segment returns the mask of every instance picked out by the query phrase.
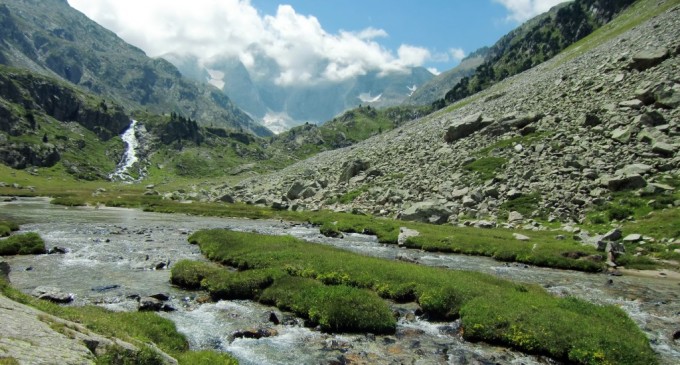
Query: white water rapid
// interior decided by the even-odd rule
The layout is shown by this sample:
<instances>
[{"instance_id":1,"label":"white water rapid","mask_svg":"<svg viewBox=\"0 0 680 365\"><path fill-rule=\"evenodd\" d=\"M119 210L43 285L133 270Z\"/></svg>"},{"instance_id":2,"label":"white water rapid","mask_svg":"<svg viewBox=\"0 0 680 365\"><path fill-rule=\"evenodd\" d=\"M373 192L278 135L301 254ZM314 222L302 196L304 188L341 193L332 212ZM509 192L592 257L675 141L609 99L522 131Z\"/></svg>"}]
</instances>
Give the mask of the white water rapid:
<instances>
[{"instance_id":1,"label":"white water rapid","mask_svg":"<svg viewBox=\"0 0 680 365\"><path fill-rule=\"evenodd\" d=\"M116 169L109 177L112 180L131 182L139 181L143 176L143 170L138 166L139 159L137 155L137 151L139 144L136 134L138 123L136 120L132 120L129 127L121 136L126 145L126 150ZM136 177L130 172L137 163L138 172Z\"/></svg>"}]
</instances>

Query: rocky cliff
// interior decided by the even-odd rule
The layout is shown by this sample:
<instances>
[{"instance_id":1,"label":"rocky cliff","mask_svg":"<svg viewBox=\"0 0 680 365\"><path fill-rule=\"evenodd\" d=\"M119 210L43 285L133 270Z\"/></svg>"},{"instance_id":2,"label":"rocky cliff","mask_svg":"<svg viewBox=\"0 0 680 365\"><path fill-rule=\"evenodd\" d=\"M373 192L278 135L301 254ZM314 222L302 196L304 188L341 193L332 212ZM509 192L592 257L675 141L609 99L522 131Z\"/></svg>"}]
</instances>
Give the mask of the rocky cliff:
<instances>
[{"instance_id":1,"label":"rocky cliff","mask_svg":"<svg viewBox=\"0 0 680 365\"><path fill-rule=\"evenodd\" d=\"M241 201L298 209L319 209L358 210L378 215L437 222L455 222L466 217L488 217L501 220L503 214L517 206L528 207L525 214L568 221L580 221L591 208L610 200L617 191L659 194L674 190L669 182L680 175L680 78L680 8L677 1L662 2L642 1L617 23L585 40L580 45L543 64L500 83L453 106L347 148L325 152L269 176L261 176L214 192L216 198L227 193ZM666 10L648 21L638 16L645 11L657 12Z\"/></svg>"}]
</instances>

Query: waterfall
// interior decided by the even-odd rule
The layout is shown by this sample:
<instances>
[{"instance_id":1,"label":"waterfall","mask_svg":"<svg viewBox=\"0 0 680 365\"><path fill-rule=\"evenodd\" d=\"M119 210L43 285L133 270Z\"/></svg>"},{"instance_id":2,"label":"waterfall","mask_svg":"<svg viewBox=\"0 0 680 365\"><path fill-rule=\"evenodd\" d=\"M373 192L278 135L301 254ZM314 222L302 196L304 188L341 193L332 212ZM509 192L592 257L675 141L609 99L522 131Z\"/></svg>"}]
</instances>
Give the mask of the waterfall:
<instances>
[{"instance_id":1,"label":"waterfall","mask_svg":"<svg viewBox=\"0 0 680 365\"><path fill-rule=\"evenodd\" d=\"M131 182L138 182L143 176L143 170L139 164L139 159L137 155L137 150L139 146L139 142L136 135L136 132L138 128L138 123L136 120L132 120L129 127L121 136L126 145L126 150L116 169L109 177L112 180ZM136 168L138 173L136 177L130 173L133 168Z\"/></svg>"}]
</instances>

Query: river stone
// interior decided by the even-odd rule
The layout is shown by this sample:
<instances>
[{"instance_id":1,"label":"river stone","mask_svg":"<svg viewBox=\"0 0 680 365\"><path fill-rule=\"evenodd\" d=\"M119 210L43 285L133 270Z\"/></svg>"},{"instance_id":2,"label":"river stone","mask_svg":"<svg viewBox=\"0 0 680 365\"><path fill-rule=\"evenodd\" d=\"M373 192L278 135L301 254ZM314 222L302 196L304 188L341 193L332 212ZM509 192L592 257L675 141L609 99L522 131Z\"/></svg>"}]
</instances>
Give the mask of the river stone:
<instances>
[{"instance_id":1,"label":"river stone","mask_svg":"<svg viewBox=\"0 0 680 365\"><path fill-rule=\"evenodd\" d=\"M39 286L33 290L31 294L37 298L52 301L58 303L68 303L73 301L73 295L69 293L64 293L61 289L52 287L44 286Z\"/></svg>"},{"instance_id":2,"label":"river stone","mask_svg":"<svg viewBox=\"0 0 680 365\"><path fill-rule=\"evenodd\" d=\"M405 244L408 238L413 237L419 236L421 234L416 230L410 229L406 227L400 227L400 232L398 236L398 245L401 246Z\"/></svg>"},{"instance_id":3,"label":"river stone","mask_svg":"<svg viewBox=\"0 0 680 365\"><path fill-rule=\"evenodd\" d=\"M9 275L11 271L11 268L8 262L6 262L1 256L0 259L0 280L5 280L3 281L9 282Z\"/></svg>"}]
</instances>

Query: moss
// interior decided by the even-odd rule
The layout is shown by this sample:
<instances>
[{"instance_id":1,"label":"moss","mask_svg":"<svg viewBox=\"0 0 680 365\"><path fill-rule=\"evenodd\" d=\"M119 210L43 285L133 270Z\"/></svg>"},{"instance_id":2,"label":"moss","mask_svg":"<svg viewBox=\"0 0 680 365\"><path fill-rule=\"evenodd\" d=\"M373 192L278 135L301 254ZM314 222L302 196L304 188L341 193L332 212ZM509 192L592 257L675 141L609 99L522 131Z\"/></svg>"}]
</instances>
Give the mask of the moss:
<instances>
[{"instance_id":1,"label":"moss","mask_svg":"<svg viewBox=\"0 0 680 365\"><path fill-rule=\"evenodd\" d=\"M44 254L46 251L44 242L40 236L36 233L30 232L29 233L13 235L0 241L0 255L19 255L40 254Z\"/></svg>"},{"instance_id":2,"label":"moss","mask_svg":"<svg viewBox=\"0 0 680 365\"><path fill-rule=\"evenodd\" d=\"M487 180L493 178L498 172L507 162L506 158L496 157L482 157L464 166L465 169L469 171L476 172L478 175L480 180Z\"/></svg>"}]
</instances>

